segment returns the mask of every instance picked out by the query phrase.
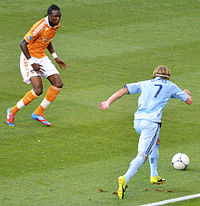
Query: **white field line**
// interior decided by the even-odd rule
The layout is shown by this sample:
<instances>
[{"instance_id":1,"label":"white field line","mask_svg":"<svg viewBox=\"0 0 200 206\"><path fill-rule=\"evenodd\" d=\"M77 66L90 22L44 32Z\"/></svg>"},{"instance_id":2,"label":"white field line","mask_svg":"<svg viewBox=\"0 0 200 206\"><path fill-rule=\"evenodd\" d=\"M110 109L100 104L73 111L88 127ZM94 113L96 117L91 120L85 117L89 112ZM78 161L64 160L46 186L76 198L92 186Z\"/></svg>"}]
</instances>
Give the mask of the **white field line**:
<instances>
[{"instance_id":1,"label":"white field line","mask_svg":"<svg viewBox=\"0 0 200 206\"><path fill-rule=\"evenodd\" d=\"M192 199L196 198L200 198L200 194L193 194L195 195L191 195L177 198L166 200L158 202L152 203L141 205L139 206L156 206L163 205L176 202L181 201Z\"/></svg>"}]
</instances>

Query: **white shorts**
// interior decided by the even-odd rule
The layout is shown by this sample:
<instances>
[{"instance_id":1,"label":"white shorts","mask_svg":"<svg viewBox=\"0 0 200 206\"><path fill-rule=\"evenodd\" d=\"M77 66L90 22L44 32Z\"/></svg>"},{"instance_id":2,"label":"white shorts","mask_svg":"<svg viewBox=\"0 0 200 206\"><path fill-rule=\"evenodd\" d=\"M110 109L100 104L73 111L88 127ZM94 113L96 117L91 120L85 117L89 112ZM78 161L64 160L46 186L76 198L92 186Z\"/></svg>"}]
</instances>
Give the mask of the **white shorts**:
<instances>
[{"instance_id":1,"label":"white shorts","mask_svg":"<svg viewBox=\"0 0 200 206\"><path fill-rule=\"evenodd\" d=\"M141 153L147 157L150 155L155 146L159 136L160 129L161 123L153 122L148 120L144 120L140 119L142 120L134 120L134 127L137 132L140 136L138 146L138 152Z\"/></svg>"},{"instance_id":2,"label":"white shorts","mask_svg":"<svg viewBox=\"0 0 200 206\"><path fill-rule=\"evenodd\" d=\"M56 74L60 74L59 73L56 68L52 63L48 57L47 56L42 58L36 58L32 57L35 63L37 63L43 66L42 68L44 69L44 74L39 74L33 69L31 65L29 65L26 58L22 51L20 58L20 68L23 79L25 83L29 84L30 82L31 77L38 76L44 77L47 78L52 75Z\"/></svg>"}]
</instances>

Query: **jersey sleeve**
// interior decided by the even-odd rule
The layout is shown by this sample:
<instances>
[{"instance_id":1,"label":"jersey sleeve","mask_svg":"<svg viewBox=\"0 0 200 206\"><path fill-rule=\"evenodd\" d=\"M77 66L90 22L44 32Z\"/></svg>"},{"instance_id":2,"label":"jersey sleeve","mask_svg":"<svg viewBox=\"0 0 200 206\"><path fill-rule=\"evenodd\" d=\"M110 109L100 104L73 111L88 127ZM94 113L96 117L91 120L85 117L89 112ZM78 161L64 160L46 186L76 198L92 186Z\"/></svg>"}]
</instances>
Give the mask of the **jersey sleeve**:
<instances>
[{"instance_id":1,"label":"jersey sleeve","mask_svg":"<svg viewBox=\"0 0 200 206\"><path fill-rule=\"evenodd\" d=\"M26 42L30 43L34 41L35 37L30 30L24 37L24 38L26 41Z\"/></svg>"},{"instance_id":2,"label":"jersey sleeve","mask_svg":"<svg viewBox=\"0 0 200 206\"><path fill-rule=\"evenodd\" d=\"M38 37L44 29L45 22L43 21L44 22L40 22L42 21L35 23L31 28L28 33L24 36L24 39L29 43L34 42Z\"/></svg>"},{"instance_id":3,"label":"jersey sleeve","mask_svg":"<svg viewBox=\"0 0 200 206\"><path fill-rule=\"evenodd\" d=\"M133 94L141 92L141 88L139 83L132 83L130 84L125 84L125 86L124 87L128 89L129 93L129 94Z\"/></svg>"},{"instance_id":4,"label":"jersey sleeve","mask_svg":"<svg viewBox=\"0 0 200 206\"><path fill-rule=\"evenodd\" d=\"M184 102L187 100L188 96L188 94L187 94L177 86L175 85L173 85L173 92L172 90L171 98L176 98Z\"/></svg>"}]
</instances>

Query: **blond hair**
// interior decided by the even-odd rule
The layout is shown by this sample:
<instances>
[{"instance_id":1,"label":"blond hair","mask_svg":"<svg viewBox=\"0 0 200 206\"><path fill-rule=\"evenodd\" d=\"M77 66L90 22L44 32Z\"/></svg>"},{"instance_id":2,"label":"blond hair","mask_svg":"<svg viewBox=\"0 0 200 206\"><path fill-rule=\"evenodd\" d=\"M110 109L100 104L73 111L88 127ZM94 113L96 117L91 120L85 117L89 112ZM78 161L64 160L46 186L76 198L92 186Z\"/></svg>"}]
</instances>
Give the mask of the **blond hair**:
<instances>
[{"instance_id":1,"label":"blond hair","mask_svg":"<svg viewBox=\"0 0 200 206\"><path fill-rule=\"evenodd\" d=\"M153 78L160 77L160 78L169 80L170 76L171 76L171 72L169 68L163 65L158 66L154 71L153 74Z\"/></svg>"}]
</instances>

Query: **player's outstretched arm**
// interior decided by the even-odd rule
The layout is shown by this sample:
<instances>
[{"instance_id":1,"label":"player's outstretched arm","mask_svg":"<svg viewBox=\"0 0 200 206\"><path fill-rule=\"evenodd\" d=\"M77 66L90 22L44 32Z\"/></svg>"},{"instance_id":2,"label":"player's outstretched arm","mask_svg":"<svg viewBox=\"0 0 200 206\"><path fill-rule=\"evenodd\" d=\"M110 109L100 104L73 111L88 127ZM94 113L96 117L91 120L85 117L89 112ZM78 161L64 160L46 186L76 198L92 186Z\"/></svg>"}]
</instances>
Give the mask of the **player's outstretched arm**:
<instances>
[{"instance_id":1,"label":"player's outstretched arm","mask_svg":"<svg viewBox=\"0 0 200 206\"><path fill-rule=\"evenodd\" d=\"M129 92L127 88L123 88L121 89L115 93L107 100L99 103L98 105L101 110L106 110L112 103L126 94L130 93Z\"/></svg>"},{"instance_id":2,"label":"player's outstretched arm","mask_svg":"<svg viewBox=\"0 0 200 206\"><path fill-rule=\"evenodd\" d=\"M192 104L192 100L191 93L189 90L185 89L183 90L185 94L186 92L188 95L188 97L186 101L184 102L187 104L191 105Z\"/></svg>"}]
</instances>

